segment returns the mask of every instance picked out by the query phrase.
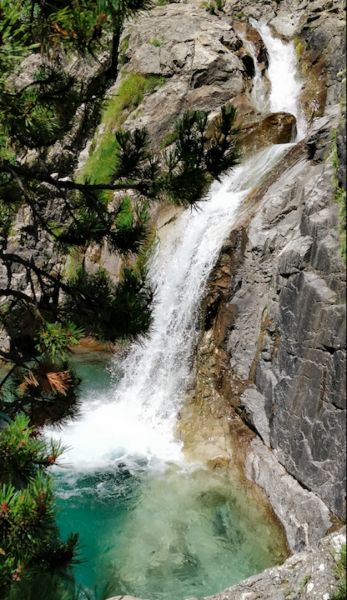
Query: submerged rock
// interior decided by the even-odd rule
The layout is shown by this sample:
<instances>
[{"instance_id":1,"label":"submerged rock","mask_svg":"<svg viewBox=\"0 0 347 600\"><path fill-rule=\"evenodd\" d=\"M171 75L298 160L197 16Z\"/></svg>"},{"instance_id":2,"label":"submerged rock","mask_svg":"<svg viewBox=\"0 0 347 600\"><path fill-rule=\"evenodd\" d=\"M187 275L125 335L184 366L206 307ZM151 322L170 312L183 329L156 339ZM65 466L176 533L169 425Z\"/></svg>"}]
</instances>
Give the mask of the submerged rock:
<instances>
[{"instance_id":1,"label":"submerged rock","mask_svg":"<svg viewBox=\"0 0 347 600\"><path fill-rule=\"evenodd\" d=\"M337 592L339 587L339 582L336 575L342 545L346 543L346 533L345 528L324 537L317 546L313 546L302 552L297 553L290 557L281 565L266 570L262 573L249 578L240 583L220 593L204 598L190 598L186 600L293 600L331 600ZM107 600L141 600L132 596L115 596Z\"/></svg>"},{"instance_id":2,"label":"submerged rock","mask_svg":"<svg viewBox=\"0 0 347 600\"><path fill-rule=\"evenodd\" d=\"M258 575L252 577L235 586L228 589L223 592L200 600L302 600L306 599L319 600L330 600L338 590L339 583L336 577L336 570L342 544L346 542L345 529L323 538L317 547L311 547L305 551L292 555L283 565L269 569ZM198 600L194 597L187 600Z\"/></svg>"}]
</instances>

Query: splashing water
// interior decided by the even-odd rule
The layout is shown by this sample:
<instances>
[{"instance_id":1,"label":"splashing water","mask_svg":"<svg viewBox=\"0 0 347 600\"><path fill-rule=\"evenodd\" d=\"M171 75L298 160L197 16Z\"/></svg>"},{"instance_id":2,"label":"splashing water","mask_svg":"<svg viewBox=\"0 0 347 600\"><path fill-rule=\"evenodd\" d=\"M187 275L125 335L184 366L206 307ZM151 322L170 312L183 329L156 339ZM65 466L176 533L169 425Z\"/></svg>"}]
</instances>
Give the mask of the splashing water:
<instances>
[{"instance_id":1,"label":"splashing water","mask_svg":"<svg viewBox=\"0 0 347 600\"><path fill-rule=\"evenodd\" d=\"M149 280L157 291L153 311L153 323L150 335L140 344L135 344L123 364L124 376L115 389L111 389L108 396L102 395L85 403L79 420L68 425L60 434L63 442L70 450L65 453L64 460L78 470L104 468L120 461L132 468L137 457L154 467L170 462L182 462L181 446L174 434L177 413L182 403L190 372L190 359L197 334L197 322L200 300L209 274L218 256L220 248L234 221L237 210L244 197L286 150L286 144L268 148L236 168L219 183L213 184L207 201L200 202L194 211L186 210L171 228L154 253L149 268Z\"/></svg>"}]
</instances>

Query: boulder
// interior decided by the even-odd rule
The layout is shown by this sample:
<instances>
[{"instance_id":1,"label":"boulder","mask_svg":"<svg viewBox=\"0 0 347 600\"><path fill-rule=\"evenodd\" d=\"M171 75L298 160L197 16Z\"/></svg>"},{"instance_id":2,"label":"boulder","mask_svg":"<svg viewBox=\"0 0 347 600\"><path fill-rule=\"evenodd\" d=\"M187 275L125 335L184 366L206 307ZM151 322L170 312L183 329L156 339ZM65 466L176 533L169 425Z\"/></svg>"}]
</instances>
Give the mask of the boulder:
<instances>
[{"instance_id":1,"label":"boulder","mask_svg":"<svg viewBox=\"0 0 347 600\"><path fill-rule=\"evenodd\" d=\"M296 132L296 120L294 116L288 113L282 112L278 113L273 113L259 120L251 117L250 122L241 123L241 144L242 152L248 154L258 151L272 144L279 144L292 142L295 138Z\"/></svg>"}]
</instances>

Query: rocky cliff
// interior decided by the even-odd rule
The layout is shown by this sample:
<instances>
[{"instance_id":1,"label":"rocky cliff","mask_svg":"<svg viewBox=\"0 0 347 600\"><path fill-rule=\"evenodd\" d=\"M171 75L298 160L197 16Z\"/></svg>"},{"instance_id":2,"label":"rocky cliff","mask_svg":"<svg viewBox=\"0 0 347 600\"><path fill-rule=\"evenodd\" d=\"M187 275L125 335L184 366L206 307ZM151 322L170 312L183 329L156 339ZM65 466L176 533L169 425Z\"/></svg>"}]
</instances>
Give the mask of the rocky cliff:
<instances>
[{"instance_id":1,"label":"rocky cliff","mask_svg":"<svg viewBox=\"0 0 347 600\"><path fill-rule=\"evenodd\" d=\"M335 199L332 134L338 127L339 106L334 105L337 95L336 72L342 64L338 51L342 40L334 35L333 54L328 48L324 55L324 76L328 82L328 100L324 117L316 118L305 141L289 152L284 162L247 201L238 226L222 251L219 262L211 279L206 301L206 329L214 339L210 350L222 357L215 367L215 381L218 392L225 395L241 417L258 435L288 472L307 489L321 498L335 515L343 518L345 511L344 455L345 451L345 269L340 253L339 228L339 207ZM299 5L291 35L297 33L307 40L322 39L336 19L339 24L338 8L316 3ZM247 475L267 487L260 462L255 459L254 447L255 441L246 462ZM286 3L281 3L280 13L270 21L280 35L289 34L286 24ZM259 7L247 10L250 15L259 16ZM318 8L327 10L323 15Z\"/></svg>"}]
</instances>

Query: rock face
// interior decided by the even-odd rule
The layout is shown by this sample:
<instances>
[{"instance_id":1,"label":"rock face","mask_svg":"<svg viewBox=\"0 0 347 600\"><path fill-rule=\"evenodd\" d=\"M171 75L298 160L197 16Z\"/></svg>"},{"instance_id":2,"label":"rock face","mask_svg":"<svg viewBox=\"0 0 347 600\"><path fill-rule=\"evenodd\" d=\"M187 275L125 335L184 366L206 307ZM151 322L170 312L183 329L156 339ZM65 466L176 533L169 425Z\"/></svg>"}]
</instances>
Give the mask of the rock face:
<instances>
[{"instance_id":1,"label":"rock face","mask_svg":"<svg viewBox=\"0 0 347 600\"><path fill-rule=\"evenodd\" d=\"M281 112L283 113L273 113L263 118L258 117L256 121L252 123L252 118L248 119L241 129L241 150L243 154L250 154L268 146L274 144L288 143L294 141L296 134L296 120L294 116L290 114Z\"/></svg>"},{"instance_id":2,"label":"rock face","mask_svg":"<svg viewBox=\"0 0 347 600\"><path fill-rule=\"evenodd\" d=\"M332 184L333 172L329 158L331 152L330 129L336 124L336 117L332 116L318 120L309 139L289 152L282 164L247 202L237 230L233 233L234 243L222 252L220 262L212 276L207 307L213 318L206 318L206 330L212 329L216 348L224 351L224 361L215 374L215 382L244 419L275 452L275 456L288 472L323 501L336 516L343 517L345 508L344 462L345 438L345 305L344 301L345 271L339 254L338 211ZM220 268L229 270L230 280L219 287Z\"/></svg>"},{"instance_id":3,"label":"rock face","mask_svg":"<svg viewBox=\"0 0 347 600\"><path fill-rule=\"evenodd\" d=\"M153 138L160 140L180 114L187 109L214 111L227 102L234 100L240 103L251 83L247 69L238 52L242 46L242 42L229 22L212 15L208 16L206 10L191 3L187 4L178 3L156 8L129 25L124 34L124 42L127 47L124 56L126 72L131 71L147 75L154 74L166 78L166 84L159 90L145 99L139 117L136 113L128 121L128 126L146 126Z\"/></svg>"}]
</instances>

